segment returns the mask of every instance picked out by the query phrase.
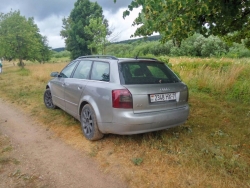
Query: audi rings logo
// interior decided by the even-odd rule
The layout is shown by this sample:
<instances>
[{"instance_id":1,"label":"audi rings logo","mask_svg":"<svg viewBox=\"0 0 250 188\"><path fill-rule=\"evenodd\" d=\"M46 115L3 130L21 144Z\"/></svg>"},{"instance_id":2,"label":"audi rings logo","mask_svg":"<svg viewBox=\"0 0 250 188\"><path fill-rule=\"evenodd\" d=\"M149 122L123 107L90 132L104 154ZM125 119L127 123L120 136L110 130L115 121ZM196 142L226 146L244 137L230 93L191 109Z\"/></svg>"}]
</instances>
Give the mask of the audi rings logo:
<instances>
[{"instance_id":1,"label":"audi rings logo","mask_svg":"<svg viewBox=\"0 0 250 188\"><path fill-rule=\"evenodd\" d=\"M160 91L169 91L171 89L167 88L160 88Z\"/></svg>"}]
</instances>

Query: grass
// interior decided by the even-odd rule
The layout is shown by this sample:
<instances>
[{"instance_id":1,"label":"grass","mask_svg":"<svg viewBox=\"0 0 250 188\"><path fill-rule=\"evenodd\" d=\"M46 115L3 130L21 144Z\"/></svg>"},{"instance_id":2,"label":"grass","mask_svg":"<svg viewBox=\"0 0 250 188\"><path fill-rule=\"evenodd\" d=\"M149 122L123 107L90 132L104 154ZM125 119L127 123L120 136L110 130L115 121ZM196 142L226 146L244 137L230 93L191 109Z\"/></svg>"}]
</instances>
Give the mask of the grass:
<instances>
[{"instance_id":1,"label":"grass","mask_svg":"<svg viewBox=\"0 0 250 188\"><path fill-rule=\"evenodd\" d=\"M98 161L105 173L115 173L127 182L132 187L230 187L250 187L250 133L249 124L250 120L249 95L249 63L248 59L235 60L231 59L212 59L170 58L174 70L180 73L181 78L190 86L190 102L191 110L189 119L184 125L163 131L129 136L122 136L109 134L103 139L97 142L87 141L82 135L79 122L59 109L53 110L46 109L43 103L43 94L46 82L50 79L50 72L59 71L67 64L63 62L46 64L27 64L24 71L14 66L6 68L0 78L0 95L18 106L23 110L32 115L37 121L41 122L48 128L52 130L67 143L85 152Z\"/></svg>"},{"instance_id":2,"label":"grass","mask_svg":"<svg viewBox=\"0 0 250 188\"><path fill-rule=\"evenodd\" d=\"M195 92L201 92L211 94L215 97L219 97L224 100L225 99L237 100L241 102L248 103L250 102L250 84L248 80L250 79L250 62L245 59L241 60L236 60L232 61L232 59L221 59L217 61L213 59L207 59L203 60L199 59L193 59L193 62L190 62L190 59L181 59L182 63L176 63L173 69L178 72L179 72L184 81L188 84L190 89Z\"/></svg>"}]
</instances>

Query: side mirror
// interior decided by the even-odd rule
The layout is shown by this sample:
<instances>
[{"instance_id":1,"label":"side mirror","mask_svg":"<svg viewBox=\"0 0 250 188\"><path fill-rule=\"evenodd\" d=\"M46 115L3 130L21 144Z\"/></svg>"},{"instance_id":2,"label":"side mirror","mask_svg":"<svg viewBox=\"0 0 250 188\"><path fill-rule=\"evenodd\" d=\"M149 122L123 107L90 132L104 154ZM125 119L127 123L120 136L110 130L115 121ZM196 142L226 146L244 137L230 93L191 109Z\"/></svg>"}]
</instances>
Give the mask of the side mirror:
<instances>
[{"instance_id":1,"label":"side mirror","mask_svg":"<svg viewBox=\"0 0 250 188\"><path fill-rule=\"evenodd\" d=\"M58 77L59 73L57 72L53 72L49 75L52 77Z\"/></svg>"}]
</instances>

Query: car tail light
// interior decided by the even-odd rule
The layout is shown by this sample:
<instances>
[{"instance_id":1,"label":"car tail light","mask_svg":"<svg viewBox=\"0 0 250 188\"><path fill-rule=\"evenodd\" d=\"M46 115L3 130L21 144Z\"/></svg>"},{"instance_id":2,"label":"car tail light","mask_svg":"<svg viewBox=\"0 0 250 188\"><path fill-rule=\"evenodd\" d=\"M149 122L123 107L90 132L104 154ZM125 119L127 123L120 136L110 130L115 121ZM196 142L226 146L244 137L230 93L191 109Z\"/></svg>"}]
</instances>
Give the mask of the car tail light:
<instances>
[{"instance_id":1,"label":"car tail light","mask_svg":"<svg viewBox=\"0 0 250 188\"><path fill-rule=\"evenodd\" d=\"M133 108L133 102L131 92L130 94L129 90L125 89L121 89L117 90L112 90L112 98L113 108Z\"/></svg>"}]
</instances>

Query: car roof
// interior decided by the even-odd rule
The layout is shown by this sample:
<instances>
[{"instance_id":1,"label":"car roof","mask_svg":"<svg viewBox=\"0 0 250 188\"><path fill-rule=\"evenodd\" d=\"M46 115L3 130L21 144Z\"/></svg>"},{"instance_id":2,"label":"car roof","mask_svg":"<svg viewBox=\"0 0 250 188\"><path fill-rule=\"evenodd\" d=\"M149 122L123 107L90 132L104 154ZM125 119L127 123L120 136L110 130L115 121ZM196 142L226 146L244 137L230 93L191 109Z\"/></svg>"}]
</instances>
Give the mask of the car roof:
<instances>
[{"instance_id":1,"label":"car roof","mask_svg":"<svg viewBox=\"0 0 250 188\"><path fill-rule=\"evenodd\" d=\"M155 58L142 57L126 58L118 58L114 56L108 55L88 55L86 56L81 56L76 59L76 60L83 59L94 59L107 60L107 59L111 60L115 60L117 62L134 61L137 60L155 61L160 62Z\"/></svg>"}]
</instances>

